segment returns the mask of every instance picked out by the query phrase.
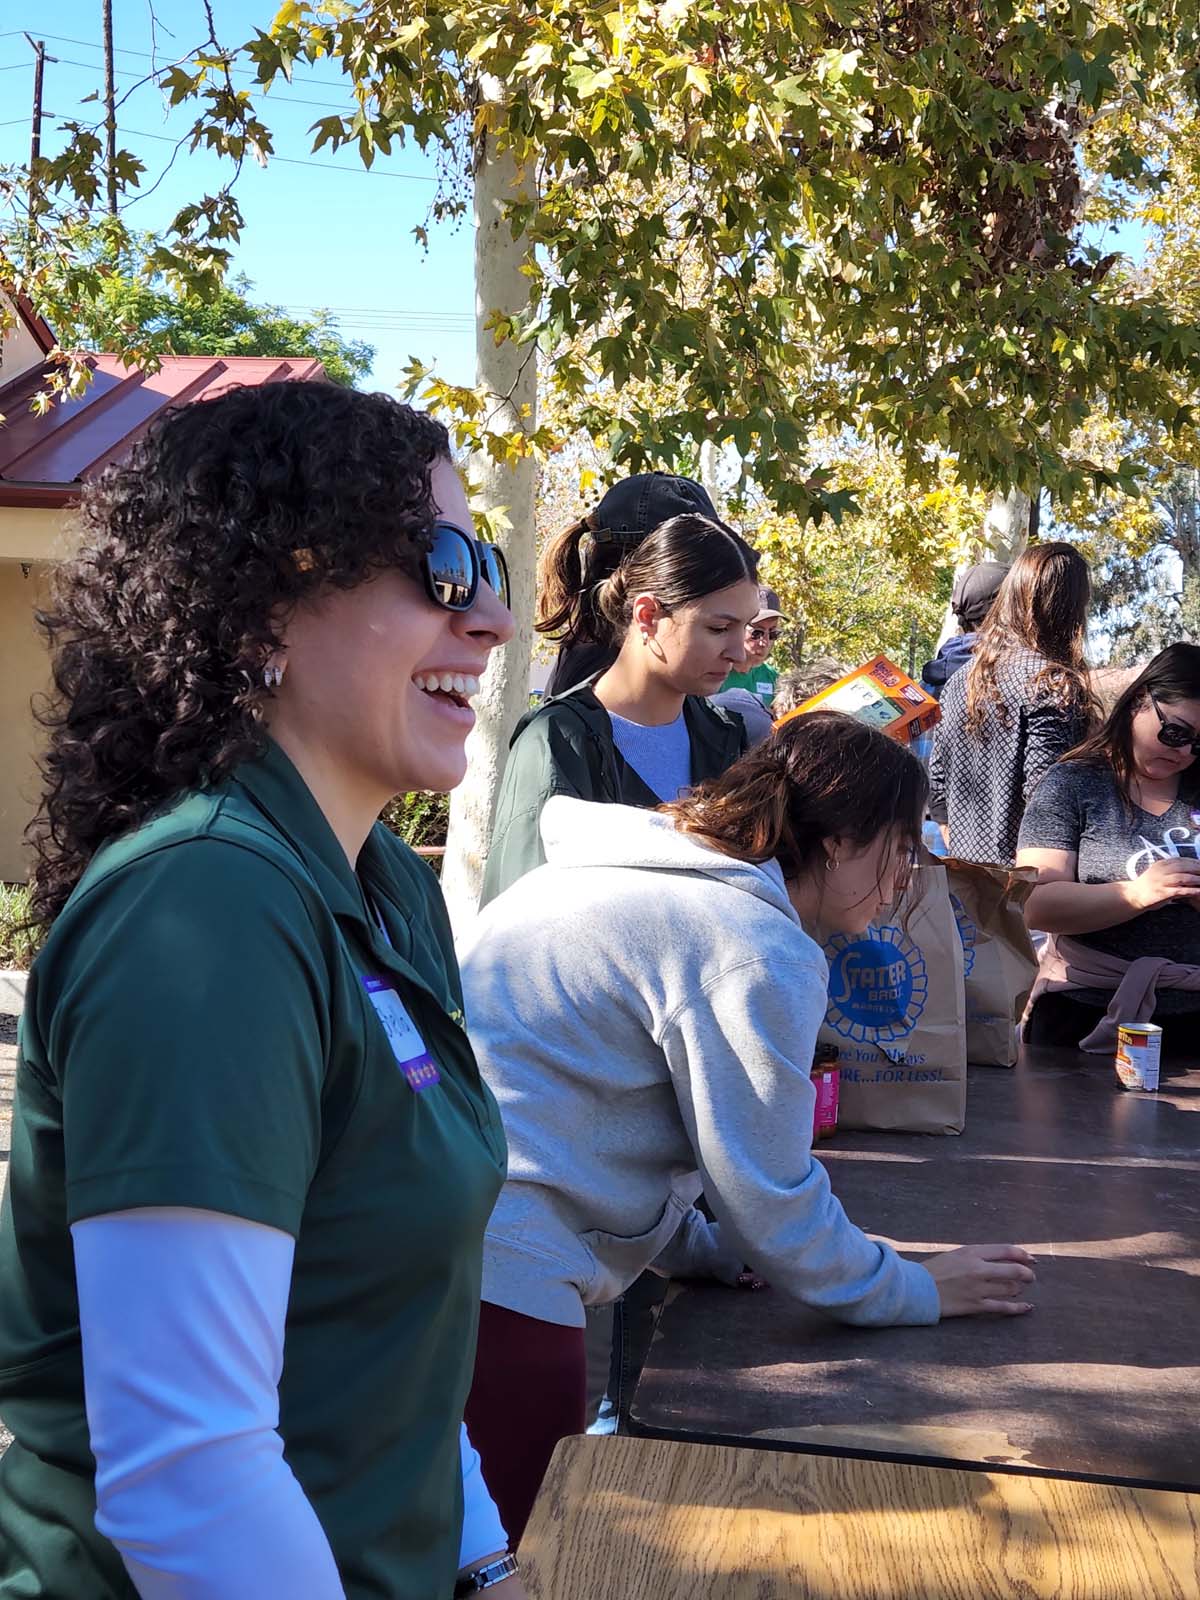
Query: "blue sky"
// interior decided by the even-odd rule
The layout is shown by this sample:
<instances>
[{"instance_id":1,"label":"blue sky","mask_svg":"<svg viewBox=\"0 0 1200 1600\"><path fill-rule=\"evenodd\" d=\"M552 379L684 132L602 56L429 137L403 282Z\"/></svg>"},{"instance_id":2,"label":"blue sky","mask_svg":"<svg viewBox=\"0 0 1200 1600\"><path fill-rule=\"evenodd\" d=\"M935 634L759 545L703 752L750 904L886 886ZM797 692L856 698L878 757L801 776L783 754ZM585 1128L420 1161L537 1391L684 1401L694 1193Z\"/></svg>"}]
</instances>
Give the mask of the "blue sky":
<instances>
[{"instance_id":1,"label":"blue sky","mask_svg":"<svg viewBox=\"0 0 1200 1600\"><path fill-rule=\"evenodd\" d=\"M261 114L274 133L277 156L265 172L249 162L236 188L247 225L234 264L254 282L254 297L301 313L318 306L337 308L343 332L377 347L371 386L394 390L411 355L432 363L451 381L474 382L473 236L469 218L457 227L432 226L428 255L413 240L412 227L423 224L435 189L433 164L415 146L378 159L368 174L353 151L312 153L311 122L348 107L350 98L334 66L301 71L261 101ZM44 97L43 154L63 148L56 126L62 117L98 120L99 106L82 102L102 83L99 0L55 0L38 8L4 7L7 17L37 15L48 31L29 29L59 61L46 66ZM143 190L158 180L192 118L185 106L169 112L154 84L133 88L151 68L151 15L148 0L114 0L118 100L135 90L118 113L119 140L146 164ZM21 31L0 27L0 164L28 158L34 55ZM182 152L155 192L129 207L128 222L139 229L161 229L180 205L219 186L225 166L212 156ZM157 64L167 64L202 42L205 31L200 0L153 0L158 23ZM213 0L219 35L224 43L241 43L257 25L265 28L276 8L274 0Z\"/></svg>"}]
</instances>

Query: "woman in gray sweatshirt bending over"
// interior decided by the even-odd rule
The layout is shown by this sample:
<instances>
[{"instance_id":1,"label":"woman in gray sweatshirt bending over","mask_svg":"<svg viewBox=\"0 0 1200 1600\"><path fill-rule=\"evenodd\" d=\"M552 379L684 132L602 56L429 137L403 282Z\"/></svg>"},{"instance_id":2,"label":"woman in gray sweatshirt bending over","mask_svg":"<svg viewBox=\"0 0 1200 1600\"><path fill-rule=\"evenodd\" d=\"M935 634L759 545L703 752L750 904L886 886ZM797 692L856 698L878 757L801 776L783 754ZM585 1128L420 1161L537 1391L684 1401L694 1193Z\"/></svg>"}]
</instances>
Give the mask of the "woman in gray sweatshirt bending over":
<instances>
[{"instance_id":1,"label":"woman in gray sweatshirt bending over","mask_svg":"<svg viewBox=\"0 0 1200 1600\"><path fill-rule=\"evenodd\" d=\"M921 831L927 784L918 760L884 735L836 712L791 720L723 775L658 812L553 797L541 816L547 860L485 909L461 952L467 1015L482 1072L499 1101L509 1145L508 1178L485 1235L482 1321L467 1422L510 1537L517 1542L555 1442L584 1427L584 1308L614 1300L646 1268L735 1278L745 1262L783 1291L849 1324L932 1324L945 1315L1026 1312L1032 1260L1014 1245L970 1246L915 1265L859 1230L845 1215L811 1149L813 1046L826 1009L827 962L805 927L858 934L902 890ZM717 1220L710 1223L692 1207L701 1185Z\"/></svg>"}]
</instances>

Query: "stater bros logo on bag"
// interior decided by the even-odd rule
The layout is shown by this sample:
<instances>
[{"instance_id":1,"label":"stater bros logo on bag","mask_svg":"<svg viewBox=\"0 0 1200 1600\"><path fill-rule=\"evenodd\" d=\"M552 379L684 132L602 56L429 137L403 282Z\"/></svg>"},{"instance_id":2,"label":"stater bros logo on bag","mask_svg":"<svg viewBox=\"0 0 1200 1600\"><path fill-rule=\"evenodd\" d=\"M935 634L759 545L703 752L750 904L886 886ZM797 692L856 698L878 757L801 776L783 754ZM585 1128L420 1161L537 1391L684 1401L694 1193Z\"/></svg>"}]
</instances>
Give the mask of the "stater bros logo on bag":
<instances>
[{"instance_id":1,"label":"stater bros logo on bag","mask_svg":"<svg viewBox=\"0 0 1200 1600\"><path fill-rule=\"evenodd\" d=\"M839 933L825 946L830 965L828 1024L845 1039L882 1044L906 1038L923 1012L929 986L922 954L899 926L887 925L872 931L871 936L853 938Z\"/></svg>"},{"instance_id":2,"label":"stater bros logo on bag","mask_svg":"<svg viewBox=\"0 0 1200 1600\"><path fill-rule=\"evenodd\" d=\"M915 870L904 905L860 935L833 934L824 945L830 970L827 1014L818 1038L838 1044L841 1075L840 1126L856 1128L937 1133L960 1133L965 1123L966 1066L963 955L943 869L924 865Z\"/></svg>"}]
</instances>

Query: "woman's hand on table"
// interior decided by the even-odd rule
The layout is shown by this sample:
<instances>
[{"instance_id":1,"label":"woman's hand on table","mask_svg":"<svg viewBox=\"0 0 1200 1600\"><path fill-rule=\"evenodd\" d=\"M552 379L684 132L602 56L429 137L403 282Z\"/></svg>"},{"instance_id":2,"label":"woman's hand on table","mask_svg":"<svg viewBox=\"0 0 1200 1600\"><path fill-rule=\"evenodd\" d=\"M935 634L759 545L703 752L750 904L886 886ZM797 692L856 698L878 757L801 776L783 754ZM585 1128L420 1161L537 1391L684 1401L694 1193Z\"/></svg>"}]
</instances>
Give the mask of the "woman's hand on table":
<instances>
[{"instance_id":1,"label":"woman's hand on table","mask_svg":"<svg viewBox=\"0 0 1200 1600\"><path fill-rule=\"evenodd\" d=\"M924 1264L937 1284L942 1317L984 1314L1017 1315L1029 1312L1034 1308L1024 1297L1028 1285L1035 1281L1033 1258L1022 1248L1009 1244L965 1246L940 1255Z\"/></svg>"},{"instance_id":2,"label":"woman's hand on table","mask_svg":"<svg viewBox=\"0 0 1200 1600\"><path fill-rule=\"evenodd\" d=\"M745 1267L742 1272L738 1274L734 1285L737 1289L750 1292L757 1292L770 1288L769 1283L761 1277L751 1268Z\"/></svg>"}]
</instances>

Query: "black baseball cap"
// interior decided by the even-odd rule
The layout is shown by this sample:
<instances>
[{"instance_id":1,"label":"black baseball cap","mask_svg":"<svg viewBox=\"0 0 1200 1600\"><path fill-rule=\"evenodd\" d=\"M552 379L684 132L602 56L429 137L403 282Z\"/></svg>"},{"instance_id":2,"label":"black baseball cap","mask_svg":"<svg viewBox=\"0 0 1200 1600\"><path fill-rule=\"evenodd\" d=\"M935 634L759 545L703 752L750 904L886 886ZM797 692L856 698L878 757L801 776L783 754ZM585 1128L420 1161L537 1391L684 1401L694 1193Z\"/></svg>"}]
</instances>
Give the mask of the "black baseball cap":
<instances>
[{"instance_id":1,"label":"black baseball cap","mask_svg":"<svg viewBox=\"0 0 1200 1600\"><path fill-rule=\"evenodd\" d=\"M603 530L615 536L628 535L628 543L637 544L656 528L673 517L685 514L700 515L731 531L718 515L710 496L699 483L689 478L661 472L652 472L632 476L619 482L606 492L589 521L594 530Z\"/></svg>"},{"instance_id":2,"label":"black baseball cap","mask_svg":"<svg viewBox=\"0 0 1200 1600\"><path fill-rule=\"evenodd\" d=\"M956 580L952 591L951 608L961 623L978 626L984 621L1002 584L1011 569L1008 565L994 562L983 562L966 569Z\"/></svg>"}]
</instances>

